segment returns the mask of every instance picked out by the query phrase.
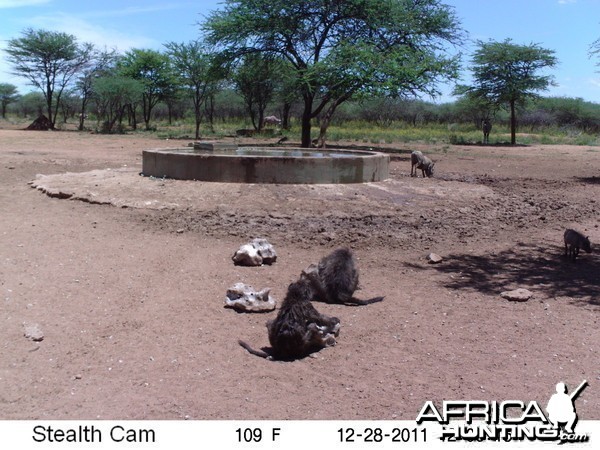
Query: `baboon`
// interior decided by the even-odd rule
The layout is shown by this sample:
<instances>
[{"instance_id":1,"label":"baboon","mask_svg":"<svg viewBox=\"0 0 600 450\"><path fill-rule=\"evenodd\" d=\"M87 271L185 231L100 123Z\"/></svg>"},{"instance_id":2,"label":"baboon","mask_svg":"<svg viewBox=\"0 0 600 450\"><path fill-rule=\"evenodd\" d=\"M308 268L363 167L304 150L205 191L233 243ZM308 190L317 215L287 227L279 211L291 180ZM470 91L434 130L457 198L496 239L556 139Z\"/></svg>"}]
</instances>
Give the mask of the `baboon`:
<instances>
[{"instance_id":1,"label":"baboon","mask_svg":"<svg viewBox=\"0 0 600 450\"><path fill-rule=\"evenodd\" d=\"M417 172L416 169L421 169L423 178L433 176L434 168L435 163L429 158L419 151L413 151L411 154L411 176L417 176Z\"/></svg>"},{"instance_id":2,"label":"baboon","mask_svg":"<svg viewBox=\"0 0 600 450\"><path fill-rule=\"evenodd\" d=\"M492 127L492 126L491 122L487 119L485 119L482 121L483 141L484 145L489 143L489 135L491 131Z\"/></svg>"},{"instance_id":3,"label":"baboon","mask_svg":"<svg viewBox=\"0 0 600 450\"><path fill-rule=\"evenodd\" d=\"M581 247L588 253L592 252L590 243L589 238L584 236L580 233L572 229L567 229L564 233L565 257L567 255L575 261L578 255Z\"/></svg>"},{"instance_id":4,"label":"baboon","mask_svg":"<svg viewBox=\"0 0 600 450\"><path fill-rule=\"evenodd\" d=\"M383 296L377 297L366 300L362 300L354 297L353 295L358 286L359 280L359 276L353 256L350 250L346 248L340 248L321 259L318 265L312 265L303 271L301 275L311 281L316 294L315 300L319 300L328 303L332 303L352 305L365 305L381 301L385 298Z\"/></svg>"},{"instance_id":5,"label":"baboon","mask_svg":"<svg viewBox=\"0 0 600 450\"><path fill-rule=\"evenodd\" d=\"M238 341L241 346L254 355L270 359L288 361L304 357L327 346L333 346L336 342L335 337L339 335L340 321L337 317L330 317L318 312L311 303L314 293L311 282L304 277L288 286L288 290L275 319L267 321L268 336L271 347L270 351L255 350L242 340Z\"/></svg>"}]
</instances>

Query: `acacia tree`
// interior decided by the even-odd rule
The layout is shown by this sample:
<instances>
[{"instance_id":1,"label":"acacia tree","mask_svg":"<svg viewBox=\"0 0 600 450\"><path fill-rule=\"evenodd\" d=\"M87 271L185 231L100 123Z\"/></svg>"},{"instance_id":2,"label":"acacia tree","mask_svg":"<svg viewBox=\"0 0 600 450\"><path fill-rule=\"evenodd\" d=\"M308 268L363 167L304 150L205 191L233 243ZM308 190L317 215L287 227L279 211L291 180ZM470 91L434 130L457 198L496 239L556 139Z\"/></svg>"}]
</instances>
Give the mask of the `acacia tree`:
<instances>
[{"instance_id":1,"label":"acacia tree","mask_svg":"<svg viewBox=\"0 0 600 450\"><path fill-rule=\"evenodd\" d=\"M589 57L596 57L600 56L600 38L596 40L589 46ZM597 63L598 66L600 66L600 63Z\"/></svg>"},{"instance_id":2,"label":"acacia tree","mask_svg":"<svg viewBox=\"0 0 600 450\"><path fill-rule=\"evenodd\" d=\"M81 102L80 105L79 124L78 128L81 132L84 128L84 124L87 113L87 105L93 94L93 83L95 79L109 75L114 74L114 70L118 57L117 50L106 50L98 52L94 51L92 54L92 62L82 72L76 83L76 89L79 94Z\"/></svg>"},{"instance_id":3,"label":"acacia tree","mask_svg":"<svg viewBox=\"0 0 600 450\"><path fill-rule=\"evenodd\" d=\"M150 130L150 121L152 116L152 112L157 103L172 93L175 85L175 79L168 56L157 51L144 49L133 49L126 53L118 62L118 70L120 75L137 80L144 86L144 91L142 97L143 118L145 123L146 129Z\"/></svg>"},{"instance_id":4,"label":"acacia tree","mask_svg":"<svg viewBox=\"0 0 600 450\"><path fill-rule=\"evenodd\" d=\"M198 41L193 41L189 43L179 43L171 42L164 45L167 49L167 53L171 60L176 75L184 86L192 92L192 98L194 107L195 123L195 139L200 139L200 127L203 115L203 110L202 106L213 91L220 76L215 67L212 53L208 52L204 45Z\"/></svg>"},{"instance_id":5,"label":"acacia tree","mask_svg":"<svg viewBox=\"0 0 600 450\"><path fill-rule=\"evenodd\" d=\"M69 118L73 118L75 114L78 109L79 103L79 99L74 90L70 90L63 92L59 105L59 112L62 117L62 122L66 124Z\"/></svg>"},{"instance_id":6,"label":"acacia tree","mask_svg":"<svg viewBox=\"0 0 600 450\"><path fill-rule=\"evenodd\" d=\"M123 130L122 122L128 108L131 109L133 105L140 101L145 88L143 84L139 81L131 78L119 76L105 76L94 79L92 85L93 98L97 106L98 119L103 119L101 131L108 133L112 133L115 129L115 125L118 125L118 133Z\"/></svg>"},{"instance_id":7,"label":"acacia tree","mask_svg":"<svg viewBox=\"0 0 600 450\"><path fill-rule=\"evenodd\" d=\"M297 90L297 86L295 82L294 69L289 62L285 60L281 60L281 64L279 64L279 73L278 80L275 91L275 98L280 104L280 115L282 122L280 127L288 131L290 128L290 118L293 105L296 103L299 97Z\"/></svg>"},{"instance_id":8,"label":"acacia tree","mask_svg":"<svg viewBox=\"0 0 600 450\"><path fill-rule=\"evenodd\" d=\"M45 99L42 93L37 91L32 91L23 95L19 100L17 107L20 114L25 117L35 115L39 117L43 114L45 107Z\"/></svg>"},{"instance_id":9,"label":"acacia tree","mask_svg":"<svg viewBox=\"0 0 600 450\"><path fill-rule=\"evenodd\" d=\"M6 113L8 105L17 101L20 97L18 93L17 87L11 84L7 83L0 83L0 101L1 117L6 119Z\"/></svg>"},{"instance_id":10,"label":"acacia tree","mask_svg":"<svg viewBox=\"0 0 600 450\"><path fill-rule=\"evenodd\" d=\"M458 85L455 90L455 94L462 94L481 99L497 107L508 107L510 112L511 144L516 144L516 130L517 126L516 111L517 106L524 105L527 100L538 97L537 91L545 90L554 83L552 76L539 74L542 70L555 67L557 63L554 51L543 48L536 44L524 45L517 45L509 39L502 42L491 41L487 42L478 41L478 47L472 58L473 86Z\"/></svg>"},{"instance_id":11,"label":"acacia tree","mask_svg":"<svg viewBox=\"0 0 600 450\"><path fill-rule=\"evenodd\" d=\"M462 120L470 120L476 127L481 128L484 120L490 121L497 110L497 107L486 99L475 95L471 92L467 92L456 101L454 105L456 110L460 115Z\"/></svg>"},{"instance_id":12,"label":"acacia tree","mask_svg":"<svg viewBox=\"0 0 600 450\"><path fill-rule=\"evenodd\" d=\"M244 100L245 105L254 127L254 129L260 132L263 126L264 113L268 105L272 100L279 77L282 65L280 60L277 60L270 56L256 53L245 55L242 59L241 65L235 71L233 78L236 90L240 93Z\"/></svg>"},{"instance_id":13,"label":"acacia tree","mask_svg":"<svg viewBox=\"0 0 600 450\"><path fill-rule=\"evenodd\" d=\"M32 85L40 89L45 97L48 117L53 127L54 127L62 93L76 74L86 67L92 56L93 45L89 43L78 44L75 37L66 33L41 30L34 30L30 28L24 31L22 37L9 40L5 50L8 55L7 59L13 66L13 74L27 78Z\"/></svg>"},{"instance_id":14,"label":"acacia tree","mask_svg":"<svg viewBox=\"0 0 600 450\"><path fill-rule=\"evenodd\" d=\"M456 78L458 58L448 55L446 44L458 42L462 35L453 9L437 0L312 0L228 0L222 10L212 12L202 26L208 41L218 46L227 57L235 59L245 54L260 52L279 55L288 61L295 71L295 86L303 101L301 145L308 148L311 144L311 120L323 112L326 124L340 104L359 94L403 95L409 93L435 93L435 82Z\"/></svg>"}]
</instances>

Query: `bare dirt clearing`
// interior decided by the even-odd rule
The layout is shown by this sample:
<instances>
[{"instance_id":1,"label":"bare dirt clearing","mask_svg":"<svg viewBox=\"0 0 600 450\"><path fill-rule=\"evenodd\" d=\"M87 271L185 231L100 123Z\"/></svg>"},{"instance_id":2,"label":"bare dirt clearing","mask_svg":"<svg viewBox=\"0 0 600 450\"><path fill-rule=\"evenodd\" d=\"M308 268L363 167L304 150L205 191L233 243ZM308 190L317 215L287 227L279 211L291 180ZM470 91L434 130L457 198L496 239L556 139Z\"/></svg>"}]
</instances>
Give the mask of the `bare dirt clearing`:
<instances>
[{"instance_id":1,"label":"bare dirt clearing","mask_svg":"<svg viewBox=\"0 0 600 450\"><path fill-rule=\"evenodd\" d=\"M536 146L514 148L407 145L391 164L391 180L360 185L247 185L154 179L139 176L142 150L171 144L137 135L103 136L72 132L37 132L0 129L0 281L2 308L0 387L0 417L7 419L183 419L414 419L426 400L461 399L548 401L558 380L573 388L586 378L590 383L575 403L580 419L600 419L600 156L596 147ZM237 282L270 288L279 302L303 268L343 244L353 248L361 272L362 298L385 295L384 302L362 307L314 304L320 312L342 319L338 345L293 363L270 362L249 354L236 343L240 337L257 348L268 345L265 322L275 314L240 314L223 307L226 289ZM274 265L255 268L233 266L231 255L253 237L265 237L277 248L278 260ZM595 253L583 253L575 264L563 258L562 231L573 226L590 236ZM409 149L420 149L437 161L435 179L410 178ZM535 294L526 302L510 302L500 297L500 292L521 287ZM43 334L42 342L24 337L25 326L35 324ZM432 251L444 257L439 265L427 265L426 255Z\"/></svg>"}]
</instances>

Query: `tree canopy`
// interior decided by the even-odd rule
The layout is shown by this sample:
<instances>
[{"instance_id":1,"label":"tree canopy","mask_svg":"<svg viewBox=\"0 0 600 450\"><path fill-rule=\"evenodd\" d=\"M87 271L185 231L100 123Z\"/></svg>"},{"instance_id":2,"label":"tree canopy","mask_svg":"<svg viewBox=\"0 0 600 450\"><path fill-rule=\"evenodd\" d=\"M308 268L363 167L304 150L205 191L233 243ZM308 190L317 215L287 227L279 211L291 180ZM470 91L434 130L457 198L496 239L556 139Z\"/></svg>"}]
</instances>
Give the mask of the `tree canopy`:
<instances>
[{"instance_id":1,"label":"tree canopy","mask_svg":"<svg viewBox=\"0 0 600 450\"><path fill-rule=\"evenodd\" d=\"M62 93L73 77L89 63L93 48L92 44L86 43L79 45L75 37L66 33L43 30L34 30L30 28L24 31L22 37L9 40L5 51L8 55L7 59L12 65L14 74L27 78L31 84L41 90L46 100L48 118L54 127Z\"/></svg>"},{"instance_id":2,"label":"tree canopy","mask_svg":"<svg viewBox=\"0 0 600 450\"><path fill-rule=\"evenodd\" d=\"M193 41L189 43L180 43L172 42L165 44L175 74L183 85L191 92L194 107L195 125L195 138L200 139L200 127L202 116L202 105L208 96L212 94L214 90L220 75L215 67L213 54L199 41Z\"/></svg>"},{"instance_id":3,"label":"tree canopy","mask_svg":"<svg viewBox=\"0 0 600 450\"><path fill-rule=\"evenodd\" d=\"M478 48L473 55L471 69L474 81L472 86L458 86L454 93L467 95L482 99L495 106L507 106L511 113L511 144L516 144L516 107L524 104L527 100L538 97L537 91L546 90L553 82L552 76L541 74L542 70L553 67L558 63L553 50L545 49L536 44L524 45L515 44L509 39L502 42L491 41L487 42L478 41Z\"/></svg>"},{"instance_id":4,"label":"tree canopy","mask_svg":"<svg viewBox=\"0 0 600 450\"><path fill-rule=\"evenodd\" d=\"M175 84L175 75L170 64L169 56L154 50L146 49L132 49L125 54L118 62L118 71L120 75L137 80L144 86L144 91L142 97L143 117L147 129L149 129L153 109L159 101L163 100L170 95Z\"/></svg>"},{"instance_id":5,"label":"tree canopy","mask_svg":"<svg viewBox=\"0 0 600 450\"><path fill-rule=\"evenodd\" d=\"M102 125L102 132L112 133L117 123L119 132L122 126L122 121L127 109L140 102L145 88L142 82L131 78L118 76L101 76L93 80L92 87L93 95L96 102L98 115L106 120Z\"/></svg>"},{"instance_id":6,"label":"tree canopy","mask_svg":"<svg viewBox=\"0 0 600 450\"><path fill-rule=\"evenodd\" d=\"M218 46L227 59L236 59L245 54L259 52L277 55L289 61L295 72L295 85L303 101L301 142L303 147L311 146L311 120L324 112L326 123L340 103L362 93L372 95L404 95L420 93L434 94L436 82L457 77L458 57L449 55L446 50L447 43L457 43L462 35L454 10L437 0L312 0L228 0L221 11L214 11L202 25L208 41Z\"/></svg>"},{"instance_id":7,"label":"tree canopy","mask_svg":"<svg viewBox=\"0 0 600 450\"><path fill-rule=\"evenodd\" d=\"M241 63L234 72L233 77L234 84L236 89L244 99L245 105L254 127L256 130L261 131L263 127L264 115L266 108L273 98L277 85L280 81L281 75L284 71L284 63L279 59L275 59L268 55L260 54L247 54L242 59Z\"/></svg>"},{"instance_id":8,"label":"tree canopy","mask_svg":"<svg viewBox=\"0 0 600 450\"><path fill-rule=\"evenodd\" d=\"M11 103L15 102L20 97L18 93L17 87L11 84L7 83L0 83L0 106L2 119L6 117L6 112L7 106Z\"/></svg>"},{"instance_id":9,"label":"tree canopy","mask_svg":"<svg viewBox=\"0 0 600 450\"><path fill-rule=\"evenodd\" d=\"M105 50L103 51L93 51L90 63L87 67L80 71L79 76L75 84L75 91L79 93L80 99L80 105L79 126L78 128L81 132L84 128L84 124L87 113L87 105L93 94L93 84L96 79L110 74L114 74L114 71L118 57L116 50Z\"/></svg>"}]
</instances>

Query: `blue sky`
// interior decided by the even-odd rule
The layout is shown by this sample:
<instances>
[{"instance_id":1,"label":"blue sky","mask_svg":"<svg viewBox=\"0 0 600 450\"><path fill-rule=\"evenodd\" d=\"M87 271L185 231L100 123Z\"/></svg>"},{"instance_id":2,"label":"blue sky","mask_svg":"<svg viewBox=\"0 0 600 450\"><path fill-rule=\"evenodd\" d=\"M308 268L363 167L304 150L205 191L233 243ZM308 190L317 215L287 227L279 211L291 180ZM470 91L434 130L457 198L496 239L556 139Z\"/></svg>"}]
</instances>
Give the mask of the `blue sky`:
<instances>
[{"instance_id":1,"label":"blue sky","mask_svg":"<svg viewBox=\"0 0 600 450\"><path fill-rule=\"evenodd\" d=\"M80 42L91 42L100 48L117 48L121 53L131 48L151 48L163 51L163 44L170 41L187 42L199 37L198 24L211 11L220 8L221 0L188 1L184 0L104 0L100 2L90 2L78 0L0 0L0 81L17 85L22 94L32 90L23 79L12 76L3 51L9 39L20 37L23 30L29 28L67 32L77 37ZM442 2L454 7L464 29L468 32L469 38L459 50L463 53L463 61L467 68L474 47L471 41L482 40L501 41L509 37L516 44L534 43L555 51L559 66L550 72L558 85L543 94L554 96L580 97L589 101L600 102L600 57L590 59L588 53L590 44L600 37L600 0L446 0ZM453 86L443 86L444 96L437 101L451 101L450 92ZM465 70L463 82L468 82L468 70Z\"/></svg>"}]
</instances>

